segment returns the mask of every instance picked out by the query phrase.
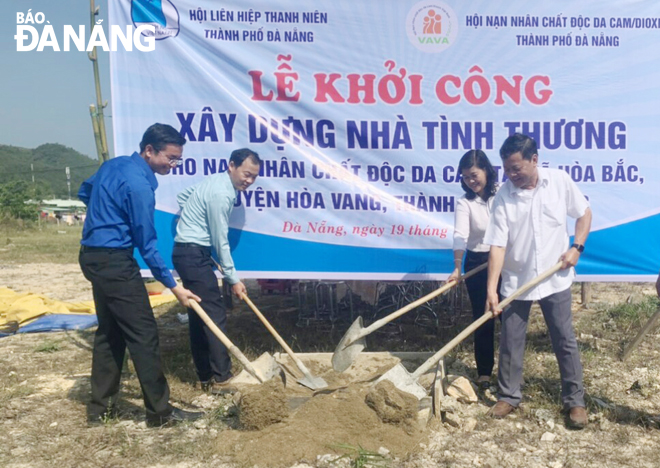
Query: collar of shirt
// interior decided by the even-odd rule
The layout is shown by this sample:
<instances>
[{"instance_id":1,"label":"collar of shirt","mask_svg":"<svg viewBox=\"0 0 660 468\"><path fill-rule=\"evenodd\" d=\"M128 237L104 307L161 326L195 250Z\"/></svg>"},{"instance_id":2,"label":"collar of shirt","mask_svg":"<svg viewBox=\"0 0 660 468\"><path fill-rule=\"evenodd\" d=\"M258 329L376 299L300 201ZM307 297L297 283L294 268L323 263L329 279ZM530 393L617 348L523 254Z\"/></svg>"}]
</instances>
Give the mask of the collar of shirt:
<instances>
[{"instance_id":1,"label":"collar of shirt","mask_svg":"<svg viewBox=\"0 0 660 468\"><path fill-rule=\"evenodd\" d=\"M224 185L224 188L230 193L233 191L235 198L238 194L238 192L233 185L228 171L227 171L222 174L222 175L220 179Z\"/></svg>"},{"instance_id":2,"label":"collar of shirt","mask_svg":"<svg viewBox=\"0 0 660 468\"><path fill-rule=\"evenodd\" d=\"M131 156L131 160L140 168L154 191L158 188L158 182L153 171L146 161L142 158L140 154L135 151Z\"/></svg>"},{"instance_id":3,"label":"collar of shirt","mask_svg":"<svg viewBox=\"0 0 660 468\"><path fill-rule=\"evenodd\" d=\"M510 194L524 197L525 196L534 193L537 188L542 187L546 187L549 182L549 178L548 174L546 170L538 166L537 171L538 175L538 179L537 183L535 187L531 189L527 189L515 187L511 182L510 184L512 188Z\"/></svg>"}]
</instances>

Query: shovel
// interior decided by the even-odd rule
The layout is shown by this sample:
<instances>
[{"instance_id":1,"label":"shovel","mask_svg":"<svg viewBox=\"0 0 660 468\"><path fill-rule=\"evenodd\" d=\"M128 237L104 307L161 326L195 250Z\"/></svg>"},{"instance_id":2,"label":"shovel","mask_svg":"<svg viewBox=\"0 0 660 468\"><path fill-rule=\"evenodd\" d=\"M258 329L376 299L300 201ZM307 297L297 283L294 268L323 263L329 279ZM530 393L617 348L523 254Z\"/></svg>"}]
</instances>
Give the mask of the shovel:
<instances>
[{"instance_id":1,"label":"shovel","mask_svg":"<svg viewBox=\"0 0 660 468\"><path fill-rule=\"evenodd\" d=\"M246 371L256 379L259 383L263 383L280 374L282 369L272 356L265 353L266 360L263 354L253 365L245 356L216 325L196 301L190 300L190 307L197 313L207 326L223 344L227 348L230 353L236 357Z\"/></svg>"},{"instance_id":2,"label":"shovel","mask_svg":"<svg viewBox=\"0 0 660 468\"><path fill-rule=\"evenodd\" d=\"M660 317L660 307L650 318L644 326L638 333L634 339L624 350L621 360L624 361L629 357L633 350L637 347L649 330L653 329L655 327L656 323Z\"/></svg>"},{"instance_id":3,"label":"shovel","mask_svg":"<svg viewBox=\"0 0 660 468\"><path fill-rule=\"evenodd\" d=\"M483 270L487 267L487 262L471 270L462 276L455 281L448 283L432 292L383 318L376 321L364 329L363 324L362 317L358 317L349 328L338 344L332 357L332 365L334 370L338 372L342 372L349 368L357 356L366 346L366 342L365 337L390 322L420 305L425 303L454 287L461 281Z\"/></svg>"},{"instance_id":4,"label":"shovel","mask_svg":"<svg viewBox=\"0 0 660 468\"><path fill-rule=\"evenodd\" d=\"M381 376L376 382L383 380L389 380L398 388L414 395L419 399L426 397L426 391L417 381L419 377L427 372L432 368L447 354L455 347L482 325L493 317L492 311L488 311L464 330L411 374L407 371L403 365L398 364ZM562 260L555 265L521 287L500 303L498 307L502 309L507 306L518 297L557 272L562 267Z\"/></svg>"},{"instance_id":5,"label":"shovel","mask_svg":"<svg viewBox=\"0 0 660 468\"><path fill-rule=\"evenodd\" d=\"M242 294L242 298L249 306L268 330L292 359L300 371L303 373L304 377L297 380L298 383L313 390L323 389L329 386L326 381L320 377L314 377L303 363L272 326L261 312L256 307L246 294Z\"/></svg>"}]
</instances>

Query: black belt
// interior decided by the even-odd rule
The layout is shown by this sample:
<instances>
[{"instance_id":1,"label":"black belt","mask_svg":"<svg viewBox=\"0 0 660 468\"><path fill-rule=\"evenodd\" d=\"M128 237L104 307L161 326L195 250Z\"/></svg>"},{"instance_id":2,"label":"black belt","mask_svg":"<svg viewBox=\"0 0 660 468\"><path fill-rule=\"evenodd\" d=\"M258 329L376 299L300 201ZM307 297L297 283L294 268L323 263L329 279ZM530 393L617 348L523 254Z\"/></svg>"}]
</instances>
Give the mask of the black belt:
<instances>
[{"instance_id":1,"label":"black belt","mask_svg":"<svg viewBox=\"0 0 660 468\"><path fill-rule=\"evenodd\" d=\"M199 244L193 243L187 243L175 242L174 245L175 247L186 248L197 248L206 250L210 250L212 248L209 246L204 246Z\"/></svg>"},{"instance_id":2,"label":"black belt","mask_svg":"<svg viewBox=\"0 0 660 468\"><path fill-rule=\"evenodd\" d=\"M133 248L132 247L126 248L122 248L100 247L96 247L81 245L80 251L84 253L93 252L111 252L115 251L122 252L132 252Z\"/></svg>"}]
</instances>

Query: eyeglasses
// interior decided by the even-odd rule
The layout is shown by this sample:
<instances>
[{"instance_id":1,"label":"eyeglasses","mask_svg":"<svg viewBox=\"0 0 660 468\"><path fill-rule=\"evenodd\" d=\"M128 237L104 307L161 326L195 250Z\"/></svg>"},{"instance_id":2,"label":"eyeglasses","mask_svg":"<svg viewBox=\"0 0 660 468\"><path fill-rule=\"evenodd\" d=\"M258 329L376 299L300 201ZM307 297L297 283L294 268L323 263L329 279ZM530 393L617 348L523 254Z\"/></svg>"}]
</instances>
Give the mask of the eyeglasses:
<instances>
[{"instance_id":1,"label":"eyeglasses","mask_svg":"<svg viewBox=\"0 0 660 468\"><path fill-rule=\"evenodd\" d=\"M183 159L181 158L170 158L168 155L168 162L171 167L177 167L183 164Z\"/></svg>"}]
</instances>

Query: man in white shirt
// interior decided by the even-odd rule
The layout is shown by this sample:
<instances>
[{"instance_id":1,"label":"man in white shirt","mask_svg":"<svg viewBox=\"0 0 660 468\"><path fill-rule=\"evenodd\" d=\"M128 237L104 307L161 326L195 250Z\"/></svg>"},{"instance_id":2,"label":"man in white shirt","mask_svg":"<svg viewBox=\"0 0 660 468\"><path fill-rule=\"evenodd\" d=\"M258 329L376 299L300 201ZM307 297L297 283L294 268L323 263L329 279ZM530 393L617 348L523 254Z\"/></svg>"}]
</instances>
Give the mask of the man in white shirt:
<instances>
[{"instance_id":1,"label":"man in white shirt","mask_svg":"<svg viewBox=\"0 0 660 468\"><path fill-rule=\"evenodd\" d=\"M533 301L538 301L548 327L561 375L563 405L568 414L568 425L579 430L587 425L588 417L585 409L582 367L572 322L570 287L575 275L573 267L577 264L590 229L592 215L587 201L570 177L563 171L538 167L538 154L536 142L528 136L515 133L505 141L500 151L505 173L509 179L496 195L484 243L491 245L488 272L487 308L496 315L502 312L502 324L498 378L499 397L490 414L495 418L503 418L517 408L522 398L521 388L526 332L530 309ZM520 297L503 312L498 307L497 283L501 273L502 279L501 294L504 298L560 261L564 263L561 270ZM567 215L576 219L574 243L570 246L567 229Z\"/></svg>"}]
</instances>

